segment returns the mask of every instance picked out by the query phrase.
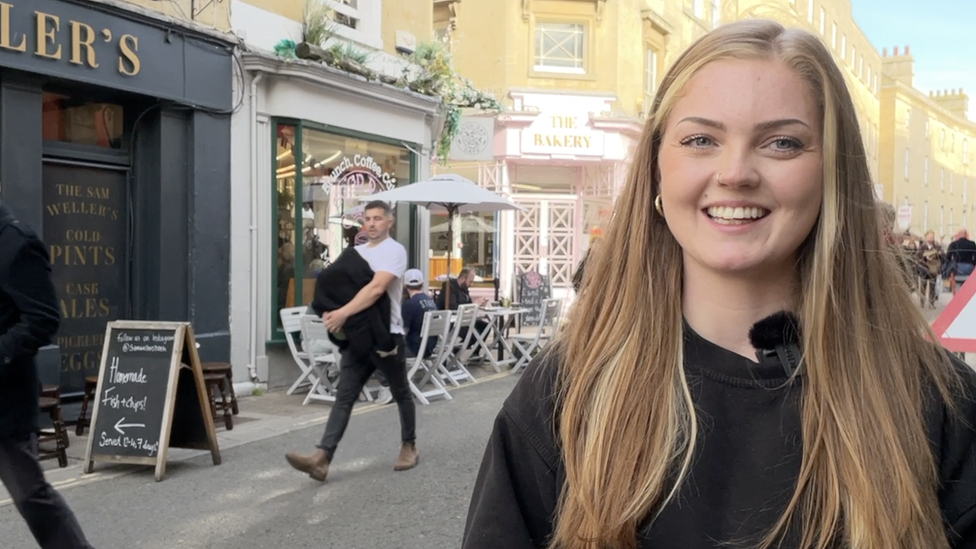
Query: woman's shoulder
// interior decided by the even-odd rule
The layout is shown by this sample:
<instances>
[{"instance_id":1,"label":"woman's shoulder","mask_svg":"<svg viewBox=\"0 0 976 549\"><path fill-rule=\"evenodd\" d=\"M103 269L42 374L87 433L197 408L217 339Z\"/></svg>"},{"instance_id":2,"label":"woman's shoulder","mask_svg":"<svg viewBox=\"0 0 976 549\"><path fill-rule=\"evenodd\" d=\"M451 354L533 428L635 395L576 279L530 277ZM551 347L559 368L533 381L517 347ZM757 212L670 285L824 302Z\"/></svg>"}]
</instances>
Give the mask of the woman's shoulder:
<instances>
[{"instance_id":1,"label":"woman's shoulder","mask_svg":"<svg viewBox=\"0 0 976 549\"><path fill-rule=\"evenodd\" d=\"M930 436L935 448L940 480L940 501L947 520L954 525L963 517L971 514L976 504L976 371L962 360L952 356L951 365L958 381L951 389L952 402L943 401L937 412L929 414Z\"/></svg>"},{"instance_id":2,"label":"woman's shoulder","mask_svg":"<svg viewBox=\"0 0 976 549\"><path fill-rule=\"evenodd\" d=\"M523 371L515 387L503 404L502 412L508 421L521 432L522 436L529 440L550 464L555 464L559 457L556 435L556 422L559 361L557 353L550 349L533 359Z\"/></svg>"}]
</instances>

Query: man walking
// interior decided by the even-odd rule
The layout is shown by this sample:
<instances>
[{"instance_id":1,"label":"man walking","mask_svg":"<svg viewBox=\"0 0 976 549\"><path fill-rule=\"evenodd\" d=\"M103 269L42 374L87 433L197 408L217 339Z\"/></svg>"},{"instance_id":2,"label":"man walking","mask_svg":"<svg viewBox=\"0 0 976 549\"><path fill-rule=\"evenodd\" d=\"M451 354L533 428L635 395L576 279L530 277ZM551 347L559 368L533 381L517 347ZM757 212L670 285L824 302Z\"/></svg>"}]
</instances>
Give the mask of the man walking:
<instances>
[{"instance_id":1,"label":"man walking","mask_svg":"<svg viewBox=\"0 0 976 549\"><path fill-rule=\"evenodd\" d=\"M351 353L342 353L337 395L322 438L317 450L308 456L291 453L286 454L286 459L291 466L321 482L325 481L337 447L348 424L353 406L367 381L374 371L380 369L388 381L393 397L398 406L401 426L401 448L394 470L401 471L415 467L418 461L415 439L416 409L407 379L404 332L401 310L404 274L407 268L407 254L405 248L389 236L394 220L390 206L383 202L375 201L367 204L364 213L364 227L370 242L354 248L367 262L374 273L372 280L350 302L338 309L323 313L324 324L331 333L339 334L348 319L370 308L386 293L390 304L390 323L389 330L395 344L395 355L388 357L376 352L361 358Z\"/></svg>"},{"instance_id":2,"label":"man walking","mask_svg":"<svg viewBox=\"0 0 976 549\"><path fill-rule=\"evenodd\" d=\"M8 207L0 201L0 478L40 547L47 549L91 549L74 514L63 499L46 480L36 456L36 436L40 387L34 359L39 349L51 342L59 327L60 317L58 301L51 277L49 258L45 247L30 228L19 222Z\"/></svg>"}]
</instances>

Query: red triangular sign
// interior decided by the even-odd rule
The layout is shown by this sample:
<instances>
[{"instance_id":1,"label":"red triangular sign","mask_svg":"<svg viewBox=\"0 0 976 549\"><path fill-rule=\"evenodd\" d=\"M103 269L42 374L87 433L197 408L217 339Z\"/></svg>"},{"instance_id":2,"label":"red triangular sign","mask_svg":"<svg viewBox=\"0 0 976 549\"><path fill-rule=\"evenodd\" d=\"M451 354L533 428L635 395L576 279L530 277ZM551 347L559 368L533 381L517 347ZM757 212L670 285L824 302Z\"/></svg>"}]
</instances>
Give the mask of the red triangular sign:
<instances>
[{"instance_id":1,"label":"red triangular sign","mask_svg":"<svg viewBox=\"0 0 976 549\"><path fill-rule=\"evenodd\" d=\"M932 325L932 329L944 347L950 351L957 352L971 353L976 352L976 302L973 298L976 293L976 276L973 281L962 285L950 302Z\"/></svg>"}]
</instances>

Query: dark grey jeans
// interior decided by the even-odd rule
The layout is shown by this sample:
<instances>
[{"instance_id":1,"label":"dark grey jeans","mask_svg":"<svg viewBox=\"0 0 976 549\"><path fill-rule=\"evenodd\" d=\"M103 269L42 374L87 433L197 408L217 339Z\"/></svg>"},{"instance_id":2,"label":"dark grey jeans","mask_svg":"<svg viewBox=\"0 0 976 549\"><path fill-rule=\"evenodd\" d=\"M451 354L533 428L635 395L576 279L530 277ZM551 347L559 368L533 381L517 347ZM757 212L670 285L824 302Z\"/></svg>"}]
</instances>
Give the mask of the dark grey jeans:
<instances>
[{"instance_id":1,"label":"dark grey jeans","mask_svg":"<svg viewBox=\"0 0 976 549\"><path fill-rule=\"evenodd\" d=\"M71 509L60 495L45 479L43 470L36 458L36 438L32 436L24 439L0 439L0 479L10 494L15 506L25 520L41 549L92 549Z\"/></svg>"},{"instance_id":2,"label":"dark grey jeans","mask_svg":"<svg viewBox=\"0 0 976 549\"><path fill-rule=\"evenodd\" d=\"M365 385L374 371L381 371L388 382L393 397L398 407L401 427L401 438L403 443L413 443L416 438L416 408L407 378L406 358L406 345L402 335L395 335L398 352L396 356L383 358L375 354L363 361L354 361L344 352L341 358L339 381L337 388L336 401L332 407L323 437L318 447L324 449L331 463L337 447L348 425L353 407Z\"/></svg>"}]
</instances>

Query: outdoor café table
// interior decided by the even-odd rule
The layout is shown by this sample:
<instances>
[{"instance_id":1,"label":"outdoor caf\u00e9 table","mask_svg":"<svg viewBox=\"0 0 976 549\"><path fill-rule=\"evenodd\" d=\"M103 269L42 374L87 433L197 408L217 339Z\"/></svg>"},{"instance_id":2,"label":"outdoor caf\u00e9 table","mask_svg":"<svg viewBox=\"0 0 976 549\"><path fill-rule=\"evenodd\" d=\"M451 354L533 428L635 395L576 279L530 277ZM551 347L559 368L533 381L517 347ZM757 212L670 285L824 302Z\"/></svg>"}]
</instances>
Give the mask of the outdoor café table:
<instances>
[{"instance_id":1,"label":"outdoor caf\u00e9 table","mask_svg":"<svg viewBox=\"0 0 976 549\"><path fill-rule=\"evenodd\" d=\"M491 321L486 323L486 327L481 333L475 332L475 337L478 345L484 350L488 360L496 372L501 373L501 366L508 364L514 364L516 361L512 347L505 334L512 325L516 317L529 312L528 309L517 308L483 307L478 310L480 315L488 317ZM497 358L492 352L491 346L488 344L489 336L493 333L498 343L498 353ZM510 358L504 359L504 351L509 352Z\"/></svg>"}]
</instances>

